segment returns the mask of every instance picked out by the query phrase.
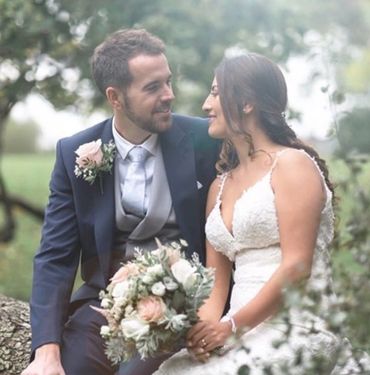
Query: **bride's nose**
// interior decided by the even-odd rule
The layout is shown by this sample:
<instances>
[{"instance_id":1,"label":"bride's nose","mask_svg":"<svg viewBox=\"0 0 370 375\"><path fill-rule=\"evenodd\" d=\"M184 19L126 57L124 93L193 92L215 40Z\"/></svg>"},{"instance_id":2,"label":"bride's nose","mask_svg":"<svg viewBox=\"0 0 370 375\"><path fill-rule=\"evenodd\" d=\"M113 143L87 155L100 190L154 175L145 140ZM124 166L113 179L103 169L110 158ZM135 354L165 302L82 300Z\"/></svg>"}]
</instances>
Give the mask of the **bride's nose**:
<instances>
[{"instance_id":1,"label":"bride's nose","mask_svg":"<svg viewBox=\"0 0 370 375\"><path fill-rule=\"evenodd\" d=\"M208 113L209 111L210 113L211 107L211 106L209 102L209 95L208 95L204 102L202 106L202 110Z\"/></svg>"}]
</instances>

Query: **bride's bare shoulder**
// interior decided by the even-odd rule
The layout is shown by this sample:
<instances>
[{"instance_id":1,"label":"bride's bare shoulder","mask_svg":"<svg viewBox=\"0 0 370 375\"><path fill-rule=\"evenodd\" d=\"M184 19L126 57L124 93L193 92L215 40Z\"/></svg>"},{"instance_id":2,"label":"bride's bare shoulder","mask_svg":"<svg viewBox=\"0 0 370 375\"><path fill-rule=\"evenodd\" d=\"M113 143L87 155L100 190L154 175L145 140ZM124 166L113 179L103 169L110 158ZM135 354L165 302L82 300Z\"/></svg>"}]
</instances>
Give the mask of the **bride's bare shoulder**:
<instances>
[{"instance_id":1,"label":"bride's bare shoulder","mask_svg":"<svg viewBox=\"0 0 370 375\"><path fill-rule=\"evenodd\" d=\"M273 181L280 183L287 183L297 186L313 185L312 184L321 186L323 182L321 173L317 163L312 156L303 150L289 148L284 150L279 156L277 160L273 176Z\"/></svg>"}]
</instances>

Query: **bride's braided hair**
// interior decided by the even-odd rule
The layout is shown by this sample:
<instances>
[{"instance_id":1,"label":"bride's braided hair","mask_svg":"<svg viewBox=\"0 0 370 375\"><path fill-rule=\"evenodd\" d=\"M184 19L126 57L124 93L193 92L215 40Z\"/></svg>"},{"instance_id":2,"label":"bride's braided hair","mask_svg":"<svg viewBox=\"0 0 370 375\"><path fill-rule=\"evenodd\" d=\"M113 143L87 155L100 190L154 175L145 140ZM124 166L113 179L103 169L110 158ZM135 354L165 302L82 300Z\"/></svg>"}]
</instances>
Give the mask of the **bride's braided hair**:
<instances>
[{"instance_id":1,"label":"bride's braided hair","mask_svg":"<svg viewBox=\"0 0 370 375\"><path fill-rule=\"evenodd\" d=\"M251 135L241 126L244 114L243 110L247 104L252 104L257 112L264 132L276 144L306 151L317 163L334 198L334 187L330 180L327 165L314 149L299 139L286 121L284 113L287 105L287 89L284 77L278 66L266 57L255 53L247 53L236 57L224 58L216 69L215 72L221 104L227 123L232 130L244 137L250 148L250 155L255 151ZM233 143L226 139L223 144L220 154L220 159L215 166L220 174L236 167L239 162Z\"/></svg>"}]
</instances>

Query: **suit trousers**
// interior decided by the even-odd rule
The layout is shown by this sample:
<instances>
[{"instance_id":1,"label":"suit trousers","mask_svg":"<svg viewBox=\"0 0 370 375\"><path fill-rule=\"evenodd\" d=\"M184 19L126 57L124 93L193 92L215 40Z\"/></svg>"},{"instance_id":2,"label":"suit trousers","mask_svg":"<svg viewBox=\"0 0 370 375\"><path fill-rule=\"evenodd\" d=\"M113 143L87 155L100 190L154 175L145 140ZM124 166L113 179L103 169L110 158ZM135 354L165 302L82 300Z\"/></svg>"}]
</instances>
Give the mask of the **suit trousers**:
<instances>
[{"instance_id":1,"label":"suit trousers","mask_svg":"<svg viewBox=\"0 0 370 375\"><path fill-rule=\"evenodd\" d=\"M106 323L106 319L100 314L92 309L90 305L99 307L100 304L98 300L88 300L74 311L67 322L64 330L61 348L62 364L67 375L151 375L160 365L164 360L168 358L171 354L162 355L157 358L142 360L137 356L128 362L124 363L119 366L113 366L104 353L104 342L100 335L100 327Z\"/></svg>"}]
</instances>

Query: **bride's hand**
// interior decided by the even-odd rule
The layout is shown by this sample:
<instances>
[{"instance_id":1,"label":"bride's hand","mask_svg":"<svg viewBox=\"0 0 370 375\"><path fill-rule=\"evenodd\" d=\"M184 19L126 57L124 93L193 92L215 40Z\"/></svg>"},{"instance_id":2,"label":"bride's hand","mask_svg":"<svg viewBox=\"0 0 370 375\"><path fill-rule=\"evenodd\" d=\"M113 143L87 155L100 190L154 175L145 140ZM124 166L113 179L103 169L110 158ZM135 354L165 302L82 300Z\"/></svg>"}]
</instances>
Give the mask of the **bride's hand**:
<instances>
[{"instance_id":1,"label":"bride's hand","mask_svg":"<svg viewBox=\"0 0 370 375\"><path fill-rule=\"evenodd\" d=\"M187 335L187 346L189 351L199 360L203 362L209 358L210 352L219 347L224 345L228 337L232 335L231 325L227 322L220 322L200 321L190 329Z\"/></svg>"}]
</instances>

